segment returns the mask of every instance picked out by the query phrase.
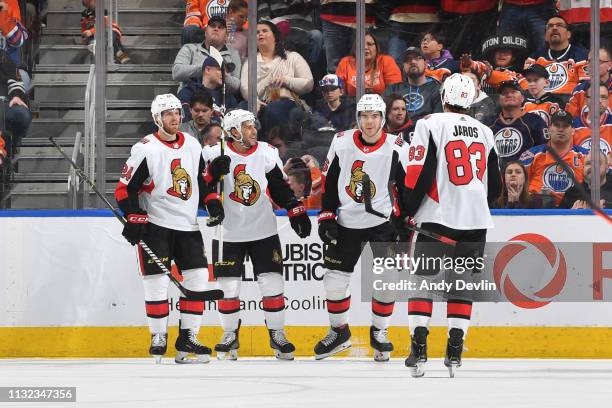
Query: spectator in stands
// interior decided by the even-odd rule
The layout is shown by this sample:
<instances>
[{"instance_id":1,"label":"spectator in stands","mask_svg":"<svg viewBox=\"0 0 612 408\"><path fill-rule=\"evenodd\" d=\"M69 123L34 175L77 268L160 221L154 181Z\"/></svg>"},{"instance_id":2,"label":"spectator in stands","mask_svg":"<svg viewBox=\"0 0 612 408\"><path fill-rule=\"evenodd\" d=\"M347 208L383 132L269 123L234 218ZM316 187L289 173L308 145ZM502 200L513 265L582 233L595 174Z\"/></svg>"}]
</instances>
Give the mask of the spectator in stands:
<instances>
[{"instance_id":1,"label":"spectator in stands","mask_svg":"<svg viewBox=\"0 0 612 408\"><path fill-rule=\"evenodd\" d=\"M312 182L310 170L306 163L299 157L295 157L288 160L282 170L287 174L288 179L287 179L289 186L294 193L294 196L299 199L306 198L310 195L312 184Z\"/></svg>"},{"instance_id":2,"label":"spectator in stands","mask_svg":"<svg viewBox=\"0 0 612 408\"><path fill-rule=\"evenodd\" d=\"M592 124L590 118L590 112L589 107L593 94L593 90L599 91L599 99L600 117L599 124L600 150L607 154L612 155L612 111L609 107L610 94L608 88L604 83L598 86L592 87L589 86L586 91L586 97L584 101L584 105L580 108L579 115L574 118L572 125L575 130L573 138L573 144L581 147L587 150L591 150L592 146L591 136L592 130Z\"/></svg>"},{"instance_id":3,"label":"spectator in stands","mask_svg":"<svg viewBox=\"0 0 612 408\"><path fill-rule=\"evenodd\" d=\"M23 24L21 18L21 12L18 0L0 0L0 49L5 51L16 65L20 65L20 57L19 50L28 38L28 33L26 28Z\"/></svg>"},{"instance_id":4,"label":"spectator in stands","mask_svg":"<svg viewBox=\"0 0 612 408\"><path fill-rule=\"evenodd\" d=\"M557 96L547 91L546 87L550 85L549 74L547 70L542 66L538 64L534 64L522 72L528 87L524 107L524 112L531 112L537 114L545 121L548 127L550 124L550 119L554 113L564 107L563 101Z\"/></svg>"},{"instance_id":5,"label":"spectator in stands","mask_svg":"<svg viewBox=\"0 0 612 408\"><path fill-rule=\"evenodd\" d=\"M600 201L599 206L602 208L612 208L612 173L609 172L609 157L600 151L599 173L600 179ZM566 192L558 208L587 209L591 208L580 192L577 186L572 186ZM591 194L592 151L585 157L584 164L584 179L581 184L587 195Z\"/></svg>"},{"instance_id":6,"label":"spectator in stands","mask_svg":"<svg viewBox=\"0 0 612 408\"><path fill-rule=\"evenodd\" d=\"M310 172L311 185L309 197L303 202L307 209L320 209L321 207L322 179L322 175L319 162L311 155L303 155L301 158L306 164Z\"/></svg>"},{"instance_id":7,"label":"spectator in stands","mask_svg":"<svg viewBox=\"0 0 612 408\"><path fill-rule=\"evenodd\" d=\"M394 84L401 83L401 72L394 59L390 56L381 52L380 47L375 37L372 33L366 33L365 38L365 93L372 93L383 94L386 87ZM347 95L351 97L356 97L356 75L357 67L355 55L355 46L351 53L352 54L341 59L336 70L336 74L344 81Z\"/></svg>"},{"instance_id":8,"label":"spectator in stands","mask_svg":"<svg viewBox=\"0 0 612 408\"><path fill-rule=\"evenodd\" d=\"M490 123L494 120L496 113L496 108L495 103L492 98L487 95L481 88L480 78L475 71L471 70L462 74L468 76L473 80L476 92L474 100L469 109L468 114L477 120L483 123Z\"/></svg>"},{"instance_id":9,"label":"spectator in stands","mask_svg":"<svg viewBox=\"0 0 612 408\"><path fill-rule=\"evenodd\" d=\"M225 98L223 98L223 79L222 70L217 60L209 55L204 61L202 68L202 76L199 80L194 79L190 80L179 92L177 96L182 103L184 107L189 106L193 95L199 91L206 90L212 96L215 110L220 112L223 105L225 111L229 110L236 106L237 102L232 93L230 93L226 86L225 93ZM189 115L186 114L184 119L189 120ZM186 113L188 109L184 109Z\"/></svg>"},{"instance_id":10,"label":"spectator in stands","mask_svg":"<svg viewBox=\"0 0 612 408\"><path fill-rule=\"evenodd\" d=\"M327 63L327 72L330 73L336 72L340 59L349 54L354 44L356 21L356 11L355 0L320 0L321 6L320 13ZM368 0L365 6L365 22L367 27L371 27L375 25L376 4L376 0Z\"/></svg>"},{"instance_id":11,"label":"spectator in stands","mask_svg":"<svg viewBox=\"0 0 612 408\"><path fill-rule=\"evenodd\" d=\"M7 52L0 50L0 97L7 97L8 103L3 104L0 108L4 109L3 114L5 118L7 134L3 134L7 146L6 150L9 156L13 155L20 143L21 139L25 136L32 119L32 116L27 104L27 96L18 70L16 65L11 59Z\"/></svg>"},{"instance_id":12,"label":"spectator in stands","mask_svg":"<svg viewBox=\"0 0 612 408\"><path fill-rule=\"evenodd\" d=\"M268 131L266 142L278 149L279 155L282 161L286 161L289 157L288 155L287 138L285 133L280 131L281 127L277 126Z\"/></svg>"},{"instance_id":13,"label":"spectator in stands","mask_svg":"<svg viewBox=\"0 0 612 408\"><path fill-rule=\"evenodd\" d=\"M580 147L573 145L572 141L574 130L572 126L573 116L562 110L555 113L551 119L551 124L548 130L550 142L533 147L522 154L519 160L526 166L529 182L529 191L536 194L544 194L553 196L555 206L559 205L565 193L573 184L571 177L560 167L554 158L548 151L548 149L554 150L570 168L579 184L583 181L584 157L587 152Z\"/></svg>"},{"instance_id":14,"label":"spectator in stands","mask_svg":"<svg viewBox=\"0 0 612 408\"><path fill-rule=\"evenodd\" d=\"M399 66L402 62L402 56L405 49L410 45L417 44L420 40L422 33L426 30L433 24L439 23L439 19L438 12L440 7L439 0L429 1L425 2L417 0L378 0L377 7L385 10L389 9L389 16L384 20L389 22L387 28L389 34L388 53L394 58Z\"/></svg>"},{"instance_id":15,"label":"spectator in stands","mask_svg":"<svg viewBox=\"0 0 612 408\"><path fill-rule=\"evenodd\" d=\"M334 74L326 74L319 82L320 89L323 96L323 100L319 100L314 109L314 113L321 115L331 123L337 131L349 129L355 120L355 104L348 101L344 94L344 81Z\"/></svg>"},{"instance_id":16,"label":"spectator in stands","mask_svg":"<svg viewBox=\"0 0 612 408\"><path fill-rule=\"evenodd\" d=\"M442 112L442 107L440 95L440 84L436 79L426 76L426 63L421 49L417 47L410 47L404 51L402 68L405 76L405 82L401 82L387 87L384 95L398 94L402 96L406 102L408 117L412 120L413 124L408 131L413 132L417 120L431 113Z\"/></svg>"},{"instance_id":17,"label":"spectator in stands","mask_svg":"<svg viewBox=\"0 0 612 408\"><path fill-rule=\"evenodd\" d=\"M248 2L245 0L230 0L227 10L226 24L228 31L227 47L238 51L242 62L247 58L247 45L248 39L244 27L248 17Z\"/></svg>"},{"instance_id":18,"label":"spectator in stands","mask_svg":"<svg viewBox=\"0 0 612 408\"><path fill-rule=\"evenodd\" d=\"M221 125L218 121L213 121L207 125L202 131L203 138L202 141L202 145L214 145L220 142L223 132Z\"/></svg>"},{"instance_id":19,"label":"spectator in stands","mask_svg":"<svg viewBox=\"0 0 612 408\"><path fill-rule=\"evenodd\" d=\"M95 45L95 0L82 0L82 3L85 8L82 13L80 22L81 26L81 31L82 43L89 46L89 50L93 52ZM114 21L112 24L113 48L116 62L120 64L126 64L132 62L126 51L121 41L122 32L119 26ZM105 12L105 23L107 26L109 22L106 9Z\"/></svg>"},{"instance_id":20,"label":"spectator in stands","mask_svg":"<svg viewBox=\"0 0 612 408\"><path fill-rule=\"evenodd\" d=\"M444 48L446 41L442 32L435 30L429 30L424 33L420 43L421 50L425 58L427 64L430 70L436 70L442 68L449 69L449 74L459 72L459 66L458 62L454 60L450 51Z\"/></svg>"},{"instance_id":21,"label":"spectator in stands","mask_svg":"<svg viewBox=\"0 0 612 408\"><path fill-rule=\"evenodd\" d=\"M545 39L546 45L538 50L532 57L536 59L541 57L548 61L559 62L564 62L571 59L575 62L583 61L587 59L587 51L583 46L578 43L574 44L570 42L572 35L569 25L565 19L558 15L554 15L547 20L545 26Z\"/></svg>"},{"instance_id":22,"label":"spectator in stands","mask_svg":"<svg viewBox=\"0 0 612 408\"><path fill-rule=\"evenodd\" d=\"M598 72L599 78L599 82L605 84L610 92L612 92L612 48L611 44L608 40L600 45L599 54L600 63ZM572 95L566 106L566 111L575 117L580 115L580 110L585 104L586 89L590 86L591 81L590 79L586 79L575 87L572 93ZM609 106L612 110L612 100L609 100ZM592 52L589 50L589 63L591 58Z\"/></svg>"},{"instance_id":23,"label":"spectator in stands","mask_svg":"<svg viewBox=\"0 0 612 408\"><path fill-rule=\"evenodd\" d=\"M533 200L528 190L529 182L526 169L520 161L511 161L506 164L504 172L502 193L494 203L492 208L505 208L509 209L530 208L539 208L538 200Z\"/></svg>"},{"instance_id":24,"label":"spectator in stands","mask_svg":"<svg viewBox=\"0 0 612 408\"><path fill-rule=\"evenodd\" d=\"M319 68L319 63L323 48L323 34L313 22L312 18L314 6L312 0L293 0L280 2L262 1L258 2L258 18L274 22L281 29L280 22L286 25L286 32L283 36L283 40L287 48L300 53L308 62L312 72ZM325 71L324 67L321 71Z\"/></svg>"},{"instance_id":25,"label":"spectator in stands","mask_svg":"<svg viewBox=\"0 0 612 408\"><path fill-rule=\"evenodd\" d=\"M550 0L503 0L499 18L499 23L498 27L501 32L512 32L517 33L529 39L529 44L531 52L545 48L545 26L546 22L554 13L554 3Z\"/></svg>"},{"instance_id":26,"label":"spectator in stands","mask_svg":"<svg viewBox=\"0 0 612 408\"><path fill-rule=\"evenodd\" d=\"M397 94L391 94L386 99L386 110L387 114L386 121L386 132L397 135L401 135L406 142L410 143L411 137L410 129L414 126L411 120L407 115L406 102L402 96Z\"/></svg>"},{"instance_id":27,"label":"spectator in stands","mask_svg":"<svg viewBox=\"0 0 612 408\"><path fill-rule=\"evenodd\" d=\"M185 117L184 121L180 127L180 131L188 133L197 138L202 145L205 139L204 131L207 126L212 122L214 114L213 103L213 99L209 92L205 90L200 90L191 97L188 107L183 103L183 109Z\"/></svg>"},{"instance_id":28,"label":"spectator in stands","mask_svg":"<svg viewBox=\"0 0 612 408\"><path fill-rule=\"evenodd\" d=\"M209 24L209 20L214 16L218 16L224 19L228 12L228 2L223 0L185 0L186 6L186 14L183 26L182 44L193 43L198 44L204 41L205 32L204 28Z\"/></svg>"},{"instance_id":29,"label":"spectator in stands","mask_svg":"<svg viewBox=\"0 0 612 408\"><path fill-rule=\"evenodd\" d=\"M181 47L175 59L172 69L172 76L175 81L182 81L179 90L191 79L196 79L201 78L202 72L202 67L205 60L209 55L210 45L219 50L224 60L224 64L226 71L225 79L226 83L226 87L229 92L235 95L240 88L241 61L237 50L232 49L228 49L226 45L227 35L227 31L226 22L224 18L218 15L214 15L208 21L205 31L205 38L203 42L198 44L186 44Z\"/></svg>"},{"instance_id":30,"label":"spectator in stands","mask_svg":"<svg viewBox=\"0 0 612 408\"><path fill-rule=\"evenodd\" d=\"M519 73L522 72L527 55L528 47L527 40L523 37L510 33L500 33L489 37L482 43L481 52L484 60L475 62L469 54L463 54L460 60L460 68L462 72L473 71L480 77L481 87L490 97L496 95L499 85L502 81L517 80L525 90L528 85L522 83Z\"/></svg>"},{"instance_id":31,"label":"spectator in stands","mask_svg":"<svg viewBox=\"0 0 612 408\"><path fill-rule=\"evenodd\" d=\"M498 0L440 0L441 7L440 20L444 24L446 37L451 41L447 46L450 51L455 55L460 55L464 53L468 53L479 59L479 48L483 37L487 37L492 33L497 22L498 10Z\"/></svg>"},{"instance_id":32,"label":"spectator in stands","mask_svg":"<svg viewBox=\"0 0 612 408\"><path fill-rule=\"evenodd\" d=\"M264 133L276 126L287 122L293 109L309 109L299 97L310 92L313 88L314 81L309 66L302 56L296 52L286 51L280 38L280 34L276 25L268 21L262 20L257 23L257 93L260 106L265 106L262 116L262 126ZM240 89L243 97L247 100L248 86L248 59L242 69L242 80Z\"/></svg>"},{"instance_id":33,"label":"spectator in stands","mask_svg":"<svg viewBox=\"0 0 612 408\"><path fill-rule=\"evenodd\" d=\"M522 153L531 147L544 144L547 140L546 131L546 124L543 119L533 113L525 113L522 107L524 100L521 88L517 81L506 81L501 83L498 91L500 94L499 102L501 109L499 116L489 125L493 132L498 152L498 156L502 165L510 161L519 159Z\"/></svg>"}]
</instances>

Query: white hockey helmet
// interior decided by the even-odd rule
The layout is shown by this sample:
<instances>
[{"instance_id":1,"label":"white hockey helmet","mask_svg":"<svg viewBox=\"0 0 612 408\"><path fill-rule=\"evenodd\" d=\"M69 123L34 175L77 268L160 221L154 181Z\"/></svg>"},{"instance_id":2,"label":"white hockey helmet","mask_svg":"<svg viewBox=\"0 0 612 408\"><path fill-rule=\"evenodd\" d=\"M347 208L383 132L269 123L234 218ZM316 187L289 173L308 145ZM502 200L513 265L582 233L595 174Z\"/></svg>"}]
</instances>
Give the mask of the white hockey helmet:
<instances>
[{"instance_id":1,"label":"white hockey helmet","mask_svg":"<svg viewBox=\"0 0 612 408\"><path fill-rule=\"evenodd\" d=\"M151 113L154 120L156 116L167 110L178 109L180 110L182 116L182 106L180 101L175 95L171 94L162 94L156 96L151 105Z\"/></svg>"},{"instance_id":2,"label":"white hockey helmet","mask_svg":"<svg viewBox=\"0 0 612 408\"><path fill-rule=\"evenodd\" d=\"M356 117L358 128L360 128L359 122L359 118L360 112L369 111L377 111L381 113L382 117L382 121L381 128L385 128L384 127L386 120L386 105L383 99L380 95L376 94L364 94L359 100L356 107Z\"/></svg>"},{"instance_id":3,"label":"white hockey helmet","mask_svg":"<svg viewBox=\"0 0 612 408\"><path fill-rule=\"evenodd\" d=\"M241 133L241 129L242 123L249 121L253 121L257 125L256 119L254 114L248 110L238 109L227 112L223 118L223 128L229 135L233 137L231 133L231 129L236 128Z\"/></svg>"},{"instance_id":4,"label":"white hockey helmet","mask_svg":"<svg viewBox=\"0 0 612 408\"><path fill-rule=\"evenodd\" d=\"M471 78L465 75L455 73L448 77L444 82L441 88L441 94L442 104L445 105L445 104L463 109L468 109L473 102L476 93L474 84Z\"/></svg>"}]
</instances>

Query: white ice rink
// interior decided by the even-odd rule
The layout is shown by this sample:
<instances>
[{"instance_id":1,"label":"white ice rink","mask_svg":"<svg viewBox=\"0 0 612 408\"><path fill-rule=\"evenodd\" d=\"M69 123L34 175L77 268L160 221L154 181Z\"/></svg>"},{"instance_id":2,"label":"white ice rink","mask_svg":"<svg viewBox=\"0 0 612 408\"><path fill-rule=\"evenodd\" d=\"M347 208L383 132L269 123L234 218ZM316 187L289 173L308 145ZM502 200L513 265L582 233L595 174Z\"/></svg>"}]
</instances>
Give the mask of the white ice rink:
<instances>
[{"instance_id":1,"label":"white ice rink","mask_svg":"<svg viewBox=\"0 0 612 408\"><path fill-rule=\"evenodd\" d=\"M395 359L388 363L375 363L369 360L333 359L317 362L311 359L299 359L293 362L281 362L271 359L242 359L236 362L212 360L208 365L177 365L168 358L159 366L147 359L0 359L0 386L77 386L77 403L0 403L0 408L11 406L18 408L47 406L56 407L179 407L268 408L303 407L316 408L339 407L366 407L379 408L396 407L449 408L510 407L515 408L612 407L612 360L519 360L465 359L455 378L451 379L439 358L428 361L426 377L418 379L411 378L401 359Z\"/></svg>"}]
</instances>

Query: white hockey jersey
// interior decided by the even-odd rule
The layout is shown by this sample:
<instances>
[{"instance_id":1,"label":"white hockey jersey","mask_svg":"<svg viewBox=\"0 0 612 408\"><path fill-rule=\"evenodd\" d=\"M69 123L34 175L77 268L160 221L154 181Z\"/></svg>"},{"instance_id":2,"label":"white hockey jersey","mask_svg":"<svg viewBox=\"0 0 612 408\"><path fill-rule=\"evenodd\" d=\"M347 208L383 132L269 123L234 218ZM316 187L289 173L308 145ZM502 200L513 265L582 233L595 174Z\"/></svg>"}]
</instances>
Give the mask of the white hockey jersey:
<instances>
[{"instance_id":1,"label":"white hockey jersey","mask_svg":"<svg viewBox=\"0 0 612 408\"><path fill-rule=\"evenodd\" d=\"M198 182L204 163L201 152L201 146L194 137L178 132L176 141L172 143L164 142L155 134L147 135L132 147L130 156L123 168L115 193L118 205L126 215L141 208L148 213L149 222L166 228L183 231L198 231L197 214L200 197L200 187Z\"/></svg>"},{"instance_id":2,"label":"white hockey jersey","mask_svg":"<svg viewBox=\"0 0 612 408\"><path fill-rule=\"evenodd\" d=\"M484 229L494 227L488 204L488 192L497 196L501 187L497 154L492 131L480 122L466 115L449 112L431 114L418 121L408 151L403 199L404 205L408 206L408 214L414 216L416 223L432 222L460 230Z\"/></svg>"},{"instance_id":3,"label":"white hockey jersey","mask_svg":"<svg viewBox=\"0 0 612 408\"><path fill-rule=\"evenodd\" d=\"M336 214L338 223L346 228L363 229L373 227L384 223L386 219L366 212L364 202L364 186L362 180L366 173L370 179L370 189L372 200L372 208L388 217L392 210L392 203L389 189L391 184L397 181L396 172L401 171L400 183L403 179L403 170L399 164L401 156L407 156L407 145L401 137L383 132L382 136L376 144L371 146L363 144L359 130L352 129L335 134L333 139L325 162L323 166L323 184L322 211L330 211Z\"/></svg>"},{"instance_id":4,"label":"white hockey jersey","mask_svg":"<svg viewBox=\"0 0 612 408\"><path fill-rule=\"evenodd\" d=\"M297 201L287 183L287 177L283 171L283 167L277 149L265 142L259 142L246 153L238 153L229 142L223 153L231 158L230 171L224 178L224 194L223 205L225 213L225 218L222 224L224 229L224 240L231 242L247 242L263 239L277 234L276 217L272 206L271 199L281 207L285 207L288 203ZM220 155L220 144L212 146L205 146L202 153L207 164Z\"/></svg>"}]
</instances>

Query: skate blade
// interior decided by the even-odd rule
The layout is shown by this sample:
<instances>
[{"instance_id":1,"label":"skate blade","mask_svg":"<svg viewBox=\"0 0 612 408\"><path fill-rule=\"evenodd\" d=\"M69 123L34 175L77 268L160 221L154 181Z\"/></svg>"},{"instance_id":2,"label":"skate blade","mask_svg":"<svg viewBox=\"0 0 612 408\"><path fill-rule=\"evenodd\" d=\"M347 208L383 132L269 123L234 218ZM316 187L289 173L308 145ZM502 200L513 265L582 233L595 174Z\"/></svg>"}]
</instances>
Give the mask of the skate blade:
<instances>
[{"instance_id":1,"label":"skate blade","mask_svg":"<svg viewBox=\"0 0 612 408\"><path fill-rule=\"evenodd\" d=\"M177 352L175 359L176 364L205 364L210 362L210 356L207 354L195 355L191 355L186 352Z\"/></svg>"},{"instance_id":2,"label":"skate blade","mask_svg":"<svg viewBox=\"0 0 612 408\"><path fill-rule=\"evenodd\" d=\"M153 355L152 357L154 358L155 362L155 364L161 364L163 355Z\"/></svg>"},{"instance_id":3,"label":"skate blade","mask_svg":"<svg viewBox=\"0 0 612 408\"><path fill-rule=\"evenodd\" d=\"M390 352L388 351L383 352L376 350L374 350L374 360L377 362L385 362L389 361L390 357Z\"/></svg>"},{"instance_id":4,"label":"skate blade","mask_svg":"<svg viewBox=\"0 0 612 408\"><path fill-rule=\"evenodd\" d=\"M420 362L415 365L417 366L412 366L410 367L411 375L413 378L419 378L424 376L425 372L425 364L424 362Z\"/></svg>"},{"instance_id":5,"label":"skate blade","mask_svg":"<svg viewBox=\"0 0 612 408\"><path fill-rule=\"evenodd\" d=\"M283 353L277 350L275 350L274 353L276 358L280 360L283 360L290 361L294 360L294 356L293 352L287 353Z\"/></svg>"},{"instance_id":6,"label":"skate blade","mask_svg":"<svg viewBox=\"0 0 612 408\"><path fill-rule=\"evenodd\" d=\"M217 359L219 360L236 361L238 357L238 350L231 350L228 352L217 352Z\"/></svg>"},{"instance_id":7,"label":"skate blade","mask_svg":"<svg viewBox=\"0 0 612 408\"><path fill-rule=\"evenodd\" d=\"M315 355L315 360L321 360L346 350L352 347L350 340L345 341L347 342L341 344L337 347L328 353L319 354Z\"/></svg>"},{"instance_id":8,"label":"skate blade","mask_svg":"<svg viewBox=\"0 0 612 408\"><path fill-rule=\"evenodd\" d=\"M445 364L448 369L450 378L454 378L455 377L456 369L461 366L460 362L459 364L455 362L452 362L448 364Z\"/></svg>"}]
</instances>

